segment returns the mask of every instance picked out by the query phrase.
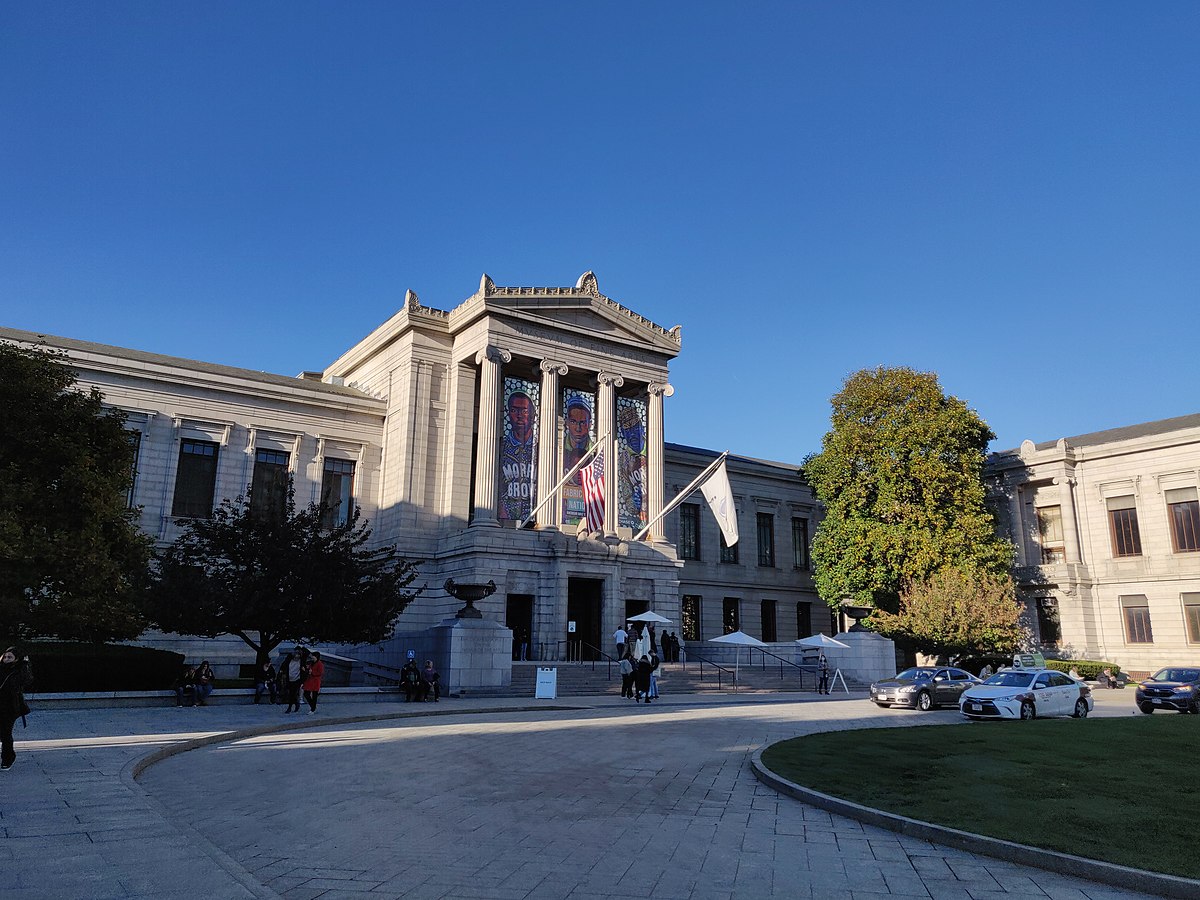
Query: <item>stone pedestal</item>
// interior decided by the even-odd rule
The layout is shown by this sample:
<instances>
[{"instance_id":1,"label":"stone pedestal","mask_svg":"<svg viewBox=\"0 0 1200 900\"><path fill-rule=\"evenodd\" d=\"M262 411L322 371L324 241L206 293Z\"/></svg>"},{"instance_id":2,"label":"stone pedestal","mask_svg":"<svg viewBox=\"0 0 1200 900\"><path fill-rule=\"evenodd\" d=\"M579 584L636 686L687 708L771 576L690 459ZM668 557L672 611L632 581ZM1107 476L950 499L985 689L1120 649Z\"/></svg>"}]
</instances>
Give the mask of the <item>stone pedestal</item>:
<instances>
[{"instance_id":1,"label":"stone pedestal","mask_svg":"<svg viewBox=\"0 0 1200 900\"><path fill-rule=\"evenodd\" d=\"M852 677L857 681L867 683L888 678L896 674L896 662L894 642L875 633L867 631L852 631L836 634L835 639L848 645L848 649L830 648L824 650L831 668L840 668L845 676Z\"/></svg>"},{"instance_id":2,"label":"stone pedestal","mask_svg":"<svg viewBox=\"0 0 1200 900\"><path fill-rule=\"evenodd\" d=\"M434 639L436 662L440 673L443 692L456 694L507 686L511 684L513 634L510 629L491 620L468 618L449 618L430 629Z\"/></svg>"}]
</instances>

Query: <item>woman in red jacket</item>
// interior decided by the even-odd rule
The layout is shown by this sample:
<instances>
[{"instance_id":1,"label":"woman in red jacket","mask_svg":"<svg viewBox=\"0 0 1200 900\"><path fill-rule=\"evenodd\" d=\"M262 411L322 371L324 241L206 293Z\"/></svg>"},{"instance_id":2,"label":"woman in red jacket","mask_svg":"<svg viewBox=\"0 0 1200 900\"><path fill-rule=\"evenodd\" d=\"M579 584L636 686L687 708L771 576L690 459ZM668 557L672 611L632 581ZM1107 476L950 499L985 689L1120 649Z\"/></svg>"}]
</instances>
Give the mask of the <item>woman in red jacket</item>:
<instances>
[{"instance_id":1,"label":"woman in red jacket","mask_svg":"<svg viewBox=\"0 0 1200 900\"><path fill-rule=\"evenodd\" d=\"M303 683L303 689L305 698L310 707L309 714L315 714L324 671L324 666L319 652L314 652L308 670L308 674Z\"/></svg>"}]
</instances>

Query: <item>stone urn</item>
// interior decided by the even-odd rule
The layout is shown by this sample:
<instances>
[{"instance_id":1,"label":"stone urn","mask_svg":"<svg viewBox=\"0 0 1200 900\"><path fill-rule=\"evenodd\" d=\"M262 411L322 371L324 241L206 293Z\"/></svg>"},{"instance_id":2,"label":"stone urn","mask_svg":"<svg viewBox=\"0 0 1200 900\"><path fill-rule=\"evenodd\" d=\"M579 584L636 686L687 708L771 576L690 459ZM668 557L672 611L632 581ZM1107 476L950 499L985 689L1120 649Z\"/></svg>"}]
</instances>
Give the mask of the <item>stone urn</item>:
<instances>
[{"instance_id":1,"label":"stone urn","mask_svg":"<svg viewBox=\"0 0 1200 900\"><path fill-rule=\"evenodd\" d=\"M462 619L483 619L482 613L473 606L475 602L495 592L496 588L494 579L485 584L458 584L451 578L444 583L444 590L451 596L459 600L464 601L465 605L456 613L455 618Z\"/></svg>"},{"instance_id":2,"label":"stone urn","mask_svg":"<svg viewBox=\"0 0 1200 900\"><path fill-rule=\"evenodd\" d=\"M853 624L848 628L848 632L868 632L869 630L862 624L862 620L866 619L873 611L873 607L843 603L840 607L841 612L849 618L853 620Z\"/></svg>"}]
</instances>

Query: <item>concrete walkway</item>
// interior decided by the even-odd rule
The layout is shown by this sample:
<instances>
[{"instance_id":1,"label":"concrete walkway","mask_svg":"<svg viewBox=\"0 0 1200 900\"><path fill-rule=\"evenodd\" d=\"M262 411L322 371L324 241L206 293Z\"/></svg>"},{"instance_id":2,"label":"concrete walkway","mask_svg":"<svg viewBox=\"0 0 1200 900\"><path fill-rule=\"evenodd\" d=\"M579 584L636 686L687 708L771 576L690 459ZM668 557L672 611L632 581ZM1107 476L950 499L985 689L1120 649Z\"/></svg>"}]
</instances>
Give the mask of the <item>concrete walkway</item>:
<instances>
[{"instance_id":1,"label":"concrete walkway","mask_svg":"<svg viewBox=\"0 0 1200 900\"><path fill-rule=\"evenodd\" d=\"M4 899L128 897L449 898L768 898L875 898L1112 900L1145 896L905 838L817 810L759 784L747 762L763 744L816 730L959 721L953 710L927 714L877 710L863 700L807 695L668 697L649 707L611 697L534 700L445 700L439 704L332 703L316 716L283 716L282 706L36 711L26 732L18 728L18 762L0 777L0 865ZM145 755L184 740L285 723L302 729L218 743L165 758L132 777ZM1127 693L1099 698L1098 714L1129 715ZM412 717L322 726L323 721L390 714ZM985 722L973 727L1022 727Z\"/></svg>"}]
</instances>

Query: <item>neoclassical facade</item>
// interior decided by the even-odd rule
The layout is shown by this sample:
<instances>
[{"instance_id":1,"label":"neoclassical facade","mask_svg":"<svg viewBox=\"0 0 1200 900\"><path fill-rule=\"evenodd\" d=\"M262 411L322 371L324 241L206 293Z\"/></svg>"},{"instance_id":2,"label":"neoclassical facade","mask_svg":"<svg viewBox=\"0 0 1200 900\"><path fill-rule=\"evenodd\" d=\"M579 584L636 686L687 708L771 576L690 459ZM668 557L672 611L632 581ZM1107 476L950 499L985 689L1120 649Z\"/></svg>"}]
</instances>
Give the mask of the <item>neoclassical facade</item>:
<instances>
[{"instance_id":1,"label":"neoclassical facade","mask_svg":"<svg viewBox=\"0 0 1200 900\"><path fill-rule=\"evenodd\" d=\"M125 410L139 450L131 504L140 510L142 527L162 544L174 540L187 518L208 515L215 504L251 490L256 502L275 502L290 477L299 503L325 498L340 516L357 503L380 543L393 543L417 565L426 591L402 616L397 628L408 631L432 627L462 606L442 590L443 581L496 583L496 592L478 604L487 617L527 633L538 658L561 659L569 642L599 648L627 616L651 608L673 620L683 636L696 642L721 634L731 622L770 641L805 636L824 608L812 587L807 545L818 519L817 504L794 466L732 455L727 462L743 540L725 549L715 522L699 494L659 523L657 514L717 453L667 444L663 428L671 394L668 366L681 350L681 329L665 329L602 294L590 271L571 287L503 287L484 276L476 292L448 310L424 306L410 290L402 309L323 369L288 377L4 328L0 338L65 350L83 385L100 389L107 403ZM195 643L165 634L147 638L231 665L246 654L239 641ZM601 462L571 475L572 466L593 448ZM587 475L604 475L591 490Z\"/></svg>"},{"instance_id":2,"label":"neoclassical facade","mask_svg":"<svg viewBox=\"0 0 1200 900\"><path fill-rule=\"evenodd\" d=\"M991 455L985 472L1001 529L1017 546L1016 576L1020 592L1034 613L1030 618L1043 645L1058 646L1071 657L1110 660L1133 672L1147 672L1168 664L1194 664L1200 657L1200 415L1192 415L1039 443L1026 441L1017 449Z\"/></svg>"}]
</instances>

